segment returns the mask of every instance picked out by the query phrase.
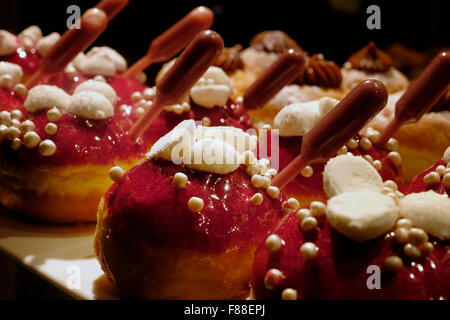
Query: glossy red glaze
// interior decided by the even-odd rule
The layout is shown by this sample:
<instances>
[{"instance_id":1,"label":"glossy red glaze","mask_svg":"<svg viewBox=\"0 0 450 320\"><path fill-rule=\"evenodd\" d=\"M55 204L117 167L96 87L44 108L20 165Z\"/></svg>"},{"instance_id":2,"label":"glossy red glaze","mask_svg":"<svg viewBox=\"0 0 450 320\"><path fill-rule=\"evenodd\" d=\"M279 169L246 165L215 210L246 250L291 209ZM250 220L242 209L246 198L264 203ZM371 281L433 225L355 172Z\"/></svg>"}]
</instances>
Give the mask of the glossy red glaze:
<instances>
[{"instance_id":1,"label":"glossy red glaze","mask_svg":"<svg viewBox=\"0 0 450 320\"><path fill-rule=\"evenodd\" d=\"M438 166L441 165L445 166L446 165L444 161L440 160L430 168L419 174L410 182L402 187L401 191L406 194L415 193L426 192L424 191L432 190L440 194L446 194L450 196L450 188L446 188L443 184L441 179L441 183L431 185L427 185L424 181L424 177L431 172L435 171Z\"/></svg>"},{"instance_id":2,"label":"glossy red glaze","mask_svg":"<svg viewBox=\"0 0 450 320\"><path fill-rule=\"evenodd\" d=\"M291 196L300 195L307 197L315 197L318 199L326 200L327 198L323 190L323 172L325 163L316 163L311 165L315 173L309 179L300 174L282 189L287 198ZM375 160L380 160L383 166L379 172L383 180L394 180L400 187L403 183L399 169L387 157L388 151L373 147L367 151L359 147L350 151L355 155L369 155ZM292 162L291 161L297 157L300 152L302 143L302 137L279 137L279 172ZM272 155L271 146L271 135L269 134L261 138L258 145L258 155L260 150L268 150L267 159ZM357 139L359 142L359 135Z\"/></svg>"},{"instance_id":3,"label":"glossy red glaze","mask_svg":"<svg viewBox=\"0 0 450 320\"><path fill-rule=\"evenodd\" d=\"M426 299L450 298L450 249L449 245L435 243L435 251L415 262L410 261L403 253L402 246L395 242L390 232L383 237L362 243L355 242L340 234L330 227L325 216L318 217L318 229L311 232L301 232L297 215L293 212L272 231L284 240L285 244L279 251L270 255L262 243L255 255L253 285L253 291L257 299L280 299L282 290L286 288L292 288L297 290L299 299ZM279 269L285 275L278 287L268 291L264 286L264 279L266 272L273 268ZM381 289L369 290L366 283L374 271L367 273L367 268L372 265L381 267ZM384 260L390 255L397 255L403 258L404 266L400 270L394 273L389 273L383 268ZM299 248L305 242L314 242L319 249L317 257L311 260L307 260L301 256Z\"/></svg>"},{"instance_id":4,"label":"glossy red glaze","mask_svg":"<svg viewBox=\"0 0 450 320\"><path fill-rule=\"evenodd\" d=\"M282 197L278 200L271 199L266 193L253 187L248 176L244 170L239 169L227 175L221 175L187 169L164 160L156 161L148 160L128 171L120 181L112 186L105 196L105 202L108 207L111 230L117 238L128 238L142 239L142 248L148 248L148 245L188 249L200 252L219 252L237 247L253 246L264 238L272 226L281 216ZM192 196L203 198L205 208L199 213L190 212L187 203ZM176 172L184 172L190 181L185 189L176 189L172 181ZM258 206L252 204L249 199L257 192L261 192L265 200Z\"/></svg>"}]
</instances>

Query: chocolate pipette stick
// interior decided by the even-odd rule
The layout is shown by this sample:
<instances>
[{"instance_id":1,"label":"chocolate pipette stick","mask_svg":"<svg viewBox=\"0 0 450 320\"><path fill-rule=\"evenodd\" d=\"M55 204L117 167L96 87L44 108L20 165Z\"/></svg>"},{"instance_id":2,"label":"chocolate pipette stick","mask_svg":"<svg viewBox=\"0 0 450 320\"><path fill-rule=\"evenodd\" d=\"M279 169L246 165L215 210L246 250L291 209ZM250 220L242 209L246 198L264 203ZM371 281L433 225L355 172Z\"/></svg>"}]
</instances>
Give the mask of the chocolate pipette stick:
<instances>
[{"instance_id":1,"label":"chocolate pipette stick","mask_svg":"<svg viewBox=\"0 0 450 320\"><path fill-rule=\"evenodd\" d=\"M266 104L286 85L292 82L299 74L303 68L305 63L305 60L302 54L290 49L281 56L245 91L243 98L243 107L247 110L254 109L262 107Z\"/></svg>"},{"instance_id":2,"label":"chocolate pipette stick","mask_svg":"<svg viewBox=\"0 0 450 320\"><path fill-rule=\"evenodd\" d=\"M213 12L208 7L201 6L194 9L184 17L171 27L151 42L150 46L145 56L143 57L130 67L124 74L124 76L134 76L147 68L153 63L166 61L173 57L187 46L198 33L209 28L213 24L214 16Z\"/></svg>"},{"instance_id":3,"label":"chocolate pipette stick","mask_svg":"<svg viewBox=\"0 0 450 320\"><path fill-rule=\"evenodd\" d=\"M370 79L362 82L356 87L340 102L312 129L303 137L302 142L301 153L273 179L272 185L282 188L298 175L308 164L319 161L325 161L336 154L341 147L356 134L386 105L388 94L386 89L382 82Z\"/></svg>"},{"instance_id":4,"label":"chocolate pipette stick","mask_svg":"<svg viewBox=\"0 0 450 320\"><path fill-rule=\"evenodd\" d=\"M104 11L108 18L108 22L109 22L113 19L129 4L129 0L102 0L94 7L103 11Z\"/></svg>"},{"instance_id":5,"label":"chocolate pipette stick","mask_svg":"<svg viewBox=\"0 0 450 320\"><path fill-rule=\"evenodd\" d=\"M153 104L147 111L135 124L131 129L129 133L130 139L136 141L150 125L159 114L165 106L177 103L184 97L190 88L194 85L213 63L223 48L224 44L220 35L213 31L209 30L199 33L187 48L183 52L173 65L164 75L156 86L156 95Z\"/></svg>"},{"instance_id":6,"label":"chocolate pipette stick","mask_svg":"<svg viewBox=\"0 0 450 320\"><path fill-rule=\"evenodd\" d=\"M384 145L387 141L397 130L400 126L406 123L412 123L418 121L424 114L430 110L443 95L450 83L450 51L442 52L435 57L427 67L411 85L408 89L396 103L395 117L386 128L378 142L379 145Z\"/></svg>"},{"instance_id":7,"label":"chocolate pipette stick","mask_svg":"<svg viewBox=\"0 0 450 320\"><path fill-rule=\"evenodd\" d=\"M102 10L95 8L91 8L84 13L80 19L80 29L68 29L50 50L46 56L42 60L40 69L26 82L26 86L30 88L36 85L43 76L49 73L56 72L62 69L79 53L83 51L93 43L107 27L107 16Z\"/></svg>"}]
</instances>

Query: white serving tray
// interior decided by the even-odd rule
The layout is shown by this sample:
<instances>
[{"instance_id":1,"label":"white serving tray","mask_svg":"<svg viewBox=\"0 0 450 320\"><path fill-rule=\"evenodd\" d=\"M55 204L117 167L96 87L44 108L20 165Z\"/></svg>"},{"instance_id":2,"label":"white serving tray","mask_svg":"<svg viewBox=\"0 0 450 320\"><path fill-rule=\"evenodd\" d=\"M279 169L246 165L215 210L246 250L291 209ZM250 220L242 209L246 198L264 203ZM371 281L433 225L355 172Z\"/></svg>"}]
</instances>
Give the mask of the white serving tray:
<instances>
[{"instance_id":1,"label":"white serving tray","mask_svg":"<svg viewBox=\"0 0 450 320\"><path fill-rule=\"evenodd\" d=\"M100 299L119 299L120 296L115 287L106 278L94 254L93 243L94 224L86 224L62 226L39 224L17 216L0 206L0 249L30 270L76 299L85 299L89 300Z\"/></svg>"}]
</instances>

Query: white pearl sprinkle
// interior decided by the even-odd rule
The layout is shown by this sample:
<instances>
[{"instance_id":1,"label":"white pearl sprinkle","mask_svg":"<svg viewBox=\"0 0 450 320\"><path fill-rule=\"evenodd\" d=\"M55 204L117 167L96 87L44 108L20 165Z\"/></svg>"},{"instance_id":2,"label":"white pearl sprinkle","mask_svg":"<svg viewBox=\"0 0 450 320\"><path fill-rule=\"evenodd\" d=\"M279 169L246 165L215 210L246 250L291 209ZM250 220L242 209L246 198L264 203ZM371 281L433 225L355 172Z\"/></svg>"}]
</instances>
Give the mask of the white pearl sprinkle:
<instances>
[{"instance_id":1,"label":"white pearl sprinkle","mask_svg":"<svg viewBox=\"0 0 450 320\"><path fill-rule=\"evenodd\" d=\"M388 150L392 151L396 151L397 150L399 145L398 141L394 138L390 138L386 143L385 146Z\"/></svg>"},{"instance_id":2,"label":"white pearl sprinkle","mask_svg":"<svg viewBox=\"0 0 450 320\"><path fill-rule=\"evenodd\" d=\"M311 215L315 216L319 216L325 214L326 209L326 205L322 202L318 201L312 201L310 205L310 211Z\"/></svg>"},{"instance_id":3,"label":"white pearl sprinkle","mask_svg":"<svg viewBox=\"0 0 450 320\"><path fill-rule=\"evenodd\" d=\"M301 171L301 175L307 178L311 177L312 176L314 172L312 167L308 165L303 169Z\"/></svg>"},{"instance_id":4,"label":"white pearl sprinkle","mask_svg":"<svg viewBox=\"0 0 450 320\"><path fill-rule=\"evenodd\" d=\"M3 74L5 75L0 76L0 86L10 89L12 88L13 84L13 80L12 76L8 74Z\"/></svg>"},{"instance_id":5,"label":"white pearl sprinkle","mask_svg":"<svg viewBox=\"0 0 450 320\"><path fill-rule=\"evenodd\" d=\"M209 127L211 124L211 119L208 117L203 117L201 120L203 126Z\"/></svg>"},{"instance_id":6,"label":"white pearl sprinkle","mask_svg":"<svg viewBox=\"0 0 450 320\"><path fill-rule=\"evenodd\" d=\"M141 93L142 92L136 91L132 93L131 96L131 100L134 102L136 102L142 99L143 97Z\"/></svg>"},{"instance_id":7,"label":"white pearl sprinkle","mask_svg":"<svg viewBox=\"0 0 450 320\"><path fill-rule=\"evenodd\" d=\"M275 234L271 234L271 235L267 237L266 242L266 248L268 252L273 253L277 252L282 246L283 245L283 241L279 236Z\"/></svg>"},{"instance_id":8,"label":"white pearl sprinkle","mask_svg":"<svg viewBox=\"0 0 450 320\"><path fill-rule=\"evenodd\" d=\"M347 153L348 151L348 149L346 145L345 145L341 147L337 153L337 155L343 155Z\"/></svg>"},{"instance_id":9,"label":"white pearl sprinkle","mask_svg":"<svg viewBox=\"0 0 450 320\"><path fill-rule=\"evenodd\" d=\"M388 157L394 165L400 165L402 161L402 159L399 153L395 151L393 151L388 154Z\"/></svg>"},{"instance_id":10,"label":"white pearl sprinkle","mask_svg":"<svg viewBox=\"0 0 450 320\"><path fill-rule=\"evenodd\" d=\"M251 177L251 184L256 188L262 188L263 184L263 176L259 175L260 174L256 174Z\"/></svg>"},{"instance_id":11,"label":"white pearl sprinkle","mask_svg":"<svg viewBox=\"0 0 450 320\"><path fill-rule=\"evenodd\" d=\"M400 243L404 243L407 241L409 232L408 229L401 227L399 227L395 229L394 233L394 237L396 241Z\"/></svg>"},{"instance_id":12,"label":"white pearl sprinkle","mask_svg":"<svg viewBox=\"0 0 450 320\"><path fill-rule=\"evenodd\" d=\"M318 223L316 219L314 217L310 216L311 217L306 217L302 220L301 225L301 229L304 231L309 231L313 230L317 227Z\"/></svg>"},{"instance_id":13,"label":"white pearl sprinkle","mask_svg":"<svg viewBox=\"0 0 450 320\"><path fill-rule=\"evenodd\" d=\"M9 126L11 122L11 116L10 112L4 110L0 112L0 124L4 124L3 125Z\"/></svg>"},{"instance_id":14,"label":"white pearl sprinkle","mask_svg":"<svg viewBox=\"0 0 450 320\"><path fill-rule=\"evenodd\" d=\"M271 184L271 178L270 176L265 174L264 177L263 175L261 180L262 182L261 188L265 189L269 188L269 187Z\"/></svg>"},{"instance_id":15,"label":"white pearl sprinkle","mask_svg":"<svg viewBox=\"0 0 450 320\"><path fill-rule=\"evenodd\" d=\"M372 129L368 130L367 138L373 143L374 143L378 142L381 136L380 132L376 130L371 128Z\"/></svg>"},{"instance_id":16,"label":"white pearl sprinkle","mask_svg":"<svg viewBox=\"0 0 450 320\"><path fill-rule=\"evenodd\" d=\"M174 175L173 180L174 185L175 183L176 188L180 188L181 189L186 188L187 182L188 182L188 178L187 175L181 172L178 172Z\"/></svg>"},{"instance_id":17,"label":"white pearl sprinkle","mask_svg":"<svg viewBox=\"0 0 450 320\"><path fill-rule=\"evenodd\" d=\"M408 230L409 229L413 227L413 226L412 222L408 219L404 218L400 219L396 222L396 227L399 228L404 228Z\"/></svg>"},{"instance_id":18,"label":"white pearl sprinkle","mask_svg":"<svg viewBox=\"0 0 450 320\"><path fill-rule=\"evenodd\" d=\"M21 129L21 122L17 119L12 119L10 125L10 127L14 127L18 129Z\"/></svg>"},{"instance_id":19,"label":"white pearl sprinkle","mask_svg":"<svg viewBox=\"0 0 450 320\"><path fill-rule=\"evenodd\" d=\"M204 207L204 203L203 199L196 197L191 197L188 202L188 206L190 210L194 212L198 212L202 211L203 207Z\"/></svg>"},{"instance_id":20,"label":"white pearl sprinkle","mask_svg":"<svg viewBox=\"0 0 450 320\"><path fill-rule=\"evenodd\" d=\"M358 143L357 140L352 138L353 139L351 139L346 143L348 144L346 144L349 149L356 149L358 147Z\"/></svg>"},{"instance_id":21,"label":"white pearl sprinkle","mask_svg":"<svg viewBox=\"0 0 450 320\"><path fill-rule=\"evenodd\" d=\"M380 171L382 168L382 162L379 160L375 160L372 164L374 168L378 171Z\"/></svg>"},{"instance_id":22,"label":"white pearl sprinkle","mask_svg":"<svg viewBox=\"0 0 450 320\"><path fill-rule=\"evenodd\" d=\"M408 237L408 242L414 245L418 246L428 241L428 236L426 232L422 229L418 228L412 228L409 230Z\"/></svg>"},{"instance_id":23,"label":"white pearl sprinkle","mask_svg":"<svg viewBox=\"0 0 450 320\"><path fill-rule=\"evenodd\" d=\"M389 188L395 191L399 190L397 185L394 181L390 180L386 180L385 182L384 180L384 186Z\"/></svg>"},{"instance_id":24,"label":"white pearl sprinkle","mask_svg":"<svg viewBox=\"0 0 450 320\"><path fill-rule=\"evenodd\" d=\"M57 133L58 127L56 124L52 123L48 123L45 127L45 132L49 135L55 135Z\"/></svg>"},{"instance_id":25,"label":"white pearl sprinkle","mask_svg":"<svg viewBox=\"0 0 450 320\"><path fill-rule=\"evenodd\" d=\"M22 140L18 138L15 138L11 143L11 148L16 151L20 149L22 145Z\"/></svg>"},{"instance_id":26,"label":"white pearl sprinkle","mask_svg":"<svg viewBox=\"0 0 450 320\"><path fill-rule=\"evenodd\" d=\"M444 176L446 169L446 167L442 165L440 165L436 168L435 172L436 171L441 177Z\"/></svg>"},{"instance_id":27,"label":"white pearl sprinkle","mask_svg":"<svg viewBox=\"0 0 450 320\"><path fill-rule=\"evenodd\" d=\"M421 252L419 248L409 243L404 246L404 251L407 256L412 259L415 260L421 257Z\"/></svg>"},{"instance_id":28,"label":"white pearl sprinkle","mask_svg":"<svg viewBox=\"0 0 450 320\"><path fill-rule=\"evenodd\" d=\"M8 127L2 124L0 124L0 141L2 141L6 134Z\"/></svg>"},{"instance_id":29,"label":"white pearl sprinkle","mask_svg":"<svg viewBox=\"0 0 450 320\"><path fill-rule=\"evenodd\" d=\"M372 143L368 138L364 137L359 141L359 145L363 150L367 151L371 148L372 148L373 143L372 145Z\"/></svg>"},{"instance_id":30,"label":"white pearl sprinkle","mask_svg":"<svg viewBox=\"0 0 450 320\"><path fill-rule=\"evenodd\" d=\"M25 85L21 83L19 83L15 85L13 89L15 93L16 94L20 96L20 97L24 97L27 93L27 89Z\"/></svg>"},{"instance_id":31,"label":"white pearl sprinkle","mask_svg":"<svg viewBox=\"0 0 450 320\"><path fill-rule=\"evenodd\" d=\"M311 217L311 213L309 209L304 208L299 210L298 209L297 216L298 220L301 222L307 217Z\"/></svg>"},{"instance_id":32,"label":"white pearl sprinkle","mask_svg":"<svg viewBox=\"0 0 450 320\"><path fill-rule=\"evenodd\" d=\"M27 132L32 131L36 128L35 127L34 123L30 120L26 120L21 123L21 128L23 132Z\"/></svg>"},{"instance_id":33,"label":"white pearl sprinkle","mask_svg":"<svg viewBox=\"0 0 450 320\"><path fill-rule=\"evenodd\" d=\"M23 116L22 112L19 110L13 110L12 112L11 110L10 116L11 114L11 119L14 119L21 120Z\"/></svg>"},{"instance_id":34,"label":"white pearl sprinkle","mask_svg":"<svg viewBox=\"0 0 450 320\"><path fill-rule=\"evenodd\" d=\"M271 269L267 271L267 272L264 279L264 285L266 289L271 290L275 288L284 277L283 273L280 270L276 269Z\"/></svg>"},{"instance_id":35,"label":"white pearl sprinkle","mask_svg":"<svg viewBox=\"0 0 450 320\"><path fill-rule=\"evenodd\" d=\"M144 89L143 93L143 97L148 100L152 99L153 97L154 99L155 93L155 89L151 88L147 88L145 89Z\"/></svg>"},{"instance_id":36,"label":"white pearl sprinkle","mask_svg":"<svg viewBox=\"0 0 450 320\"><path fill-rule=\"evenodd\" d=\"M280 189L277 187L273 186L269 186L266 190L266 192L271 198L275 199L279 198L280 194Z\"/></svg>"},{"instance_id":37,"label":"white pearl sprinkle","mask_svg":"<svg viewBox=\"0 0 450 320\"><path fill-rule=\"evenodd\" d=\"M145 110L143 107L139 107L135 109L135 115L139 118L144 115L146 111Z\"/></svg>"},{"instance_id":38,"label":"white pearl sprinkle","mask_svg":"<svg viewBox=\"0 0 450 320\"><path fill-rule=\"evenodd\" d=\"M266 175L268 175L272 177L276 176L278 173L278 171L276 169L272 168L271 168L267 170L265 174Z\"/></svg>"},{"instance_id":39,"label":"white pearl sprinkle","mask_svg":"<svg viewBox=\"0 0 450 320\"><path fill-rule=\"evenodd\" d=\"M105 78L101 75L97 75L92 79L95 81L106 83L107 82Z\"/></svg>"},{"instance_id":40,"label":"white pearl sprinkle","mask_svg":"<svg viewBox=\"0 0 450 320\"><path fill-rule=\"evenodd\" d=\"M433 171L424 176L423 180L425 184L430 185L436 184L440 183L440 176L437 172Z\"/></svg>"},{"instance_id":41,"label":"white pearl sprinkle","mask_svg":"<svg viewBox=\"0 0 450 320\"><path fill-rule=\"evenodd\" d=\"M401 258L397 256L390 256L384 260L384 266L388 271L392 272L395 272L402 268L403 266L403 262Z\"/></svg>"},{"instance_id":42,"label":"white pearl sprinkle","mask_svg":"<svg viewBox=\"0 0 450 320\"><path fill-rule=\"evenodd\" d=\"M55 122L61 119L61 113L58 108L54 107L47 112L47 119L50 121Z\"/></svg>"},{"instance_id":43,"label":"white pearl sprinkle","mask_svg":"<svg viewBox=\"0 0 450 320\"><path fill-rule=\"evenodd\" d=\"M289 198L287 201L287 203L290 209L294 210L295 211L299 209L300 208L300 204L297 199L293 198Z\"/></svg>"},{"instance_id":44,"label":"white pearl sprinkle","mask_svg":"<svg viewBox=\"0 0 450 320\"><path fill-rule=\"evenodd\" d=\"M7 139L12 141L13 140L16 138L18 138L21 132L18 128L14 127L9 127L6 131L5 135Z\"/></svg>"},{"instance_id":45,"label":"white pearl sprinkle","mask_svg":"<svg viewBox=\"0 0 450 320\"><path fill-rule=\"evenodd\" d=\"M298 295L296 290L291 288L287 288L282 291L282 295L281 296L282 300L297 300Z\"/></svg>"},{"instance_id":46,"label":"white pearl sprinkle","mask_svg":"<svg viewBox=\"0 0 450 320\"><path fill-rule=\"evenodd\" d=\"M52 140L46 139L39 144L39 152L44 156L52 156L56 151L56 146L54 142Z\"/></svg>"},{"instance_id":47,"label":"white pearl sprinkle","mask_svg":"<svg viewBox=\"0 0 450 320\"><path fill-rule=\"evenodd\" d=\"M446 173L443 178L442 181L443 185L447 188L450 188L450 173Z\"/></svg>"},{"instance_id":48,"label":"white pearl sprinkle","mask_svg":"<svg viewBox=\"0 0 450 320\"><path fill-rule=\"evenodd\" d=\"M319 250L317 246L313 243L311 242L307 242L303 244L302 244L300 248L300 251L303 258L308 259L313 259L317 257L318 250Z\"/></svg>"}]
</instances>

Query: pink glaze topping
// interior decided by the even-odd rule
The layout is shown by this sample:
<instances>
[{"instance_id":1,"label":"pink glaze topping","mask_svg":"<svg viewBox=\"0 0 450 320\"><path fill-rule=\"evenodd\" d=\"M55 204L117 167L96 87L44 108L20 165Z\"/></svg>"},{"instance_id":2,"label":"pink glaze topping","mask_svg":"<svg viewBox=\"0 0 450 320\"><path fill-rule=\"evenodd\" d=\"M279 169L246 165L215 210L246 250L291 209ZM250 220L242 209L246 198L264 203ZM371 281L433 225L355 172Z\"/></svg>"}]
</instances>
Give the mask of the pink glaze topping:
<instances>
[{"instance_id":1,"label":"pink glaze topping","mask_svg":"<svg viewBox=\"0 0 450 320\"><path fill-rule=\"evenodd\" d=\"M177 166L167 161L152 161L148 160L132 169L117 183L112 186L105 196L105 201L109 209L108 217L112 231L118 237L144 239L143 247L150 245L181 248L204 252L219 252L239 246L254 245L255 241L260 241L266 236L268 231L281 216L282 197L276 200L272 199L261 190L254 188L244 170L237 170L227 175L221 175L191 170ZM176 188L172 180L177 171L187 175L189 181L185 189ZM200 197L204 202L204 208L199 212L191 212L188 207L188 202L191 197ZM265 199L259 207L251 203L250 198L259 191Z\"/></svg>"}]
</instances>

